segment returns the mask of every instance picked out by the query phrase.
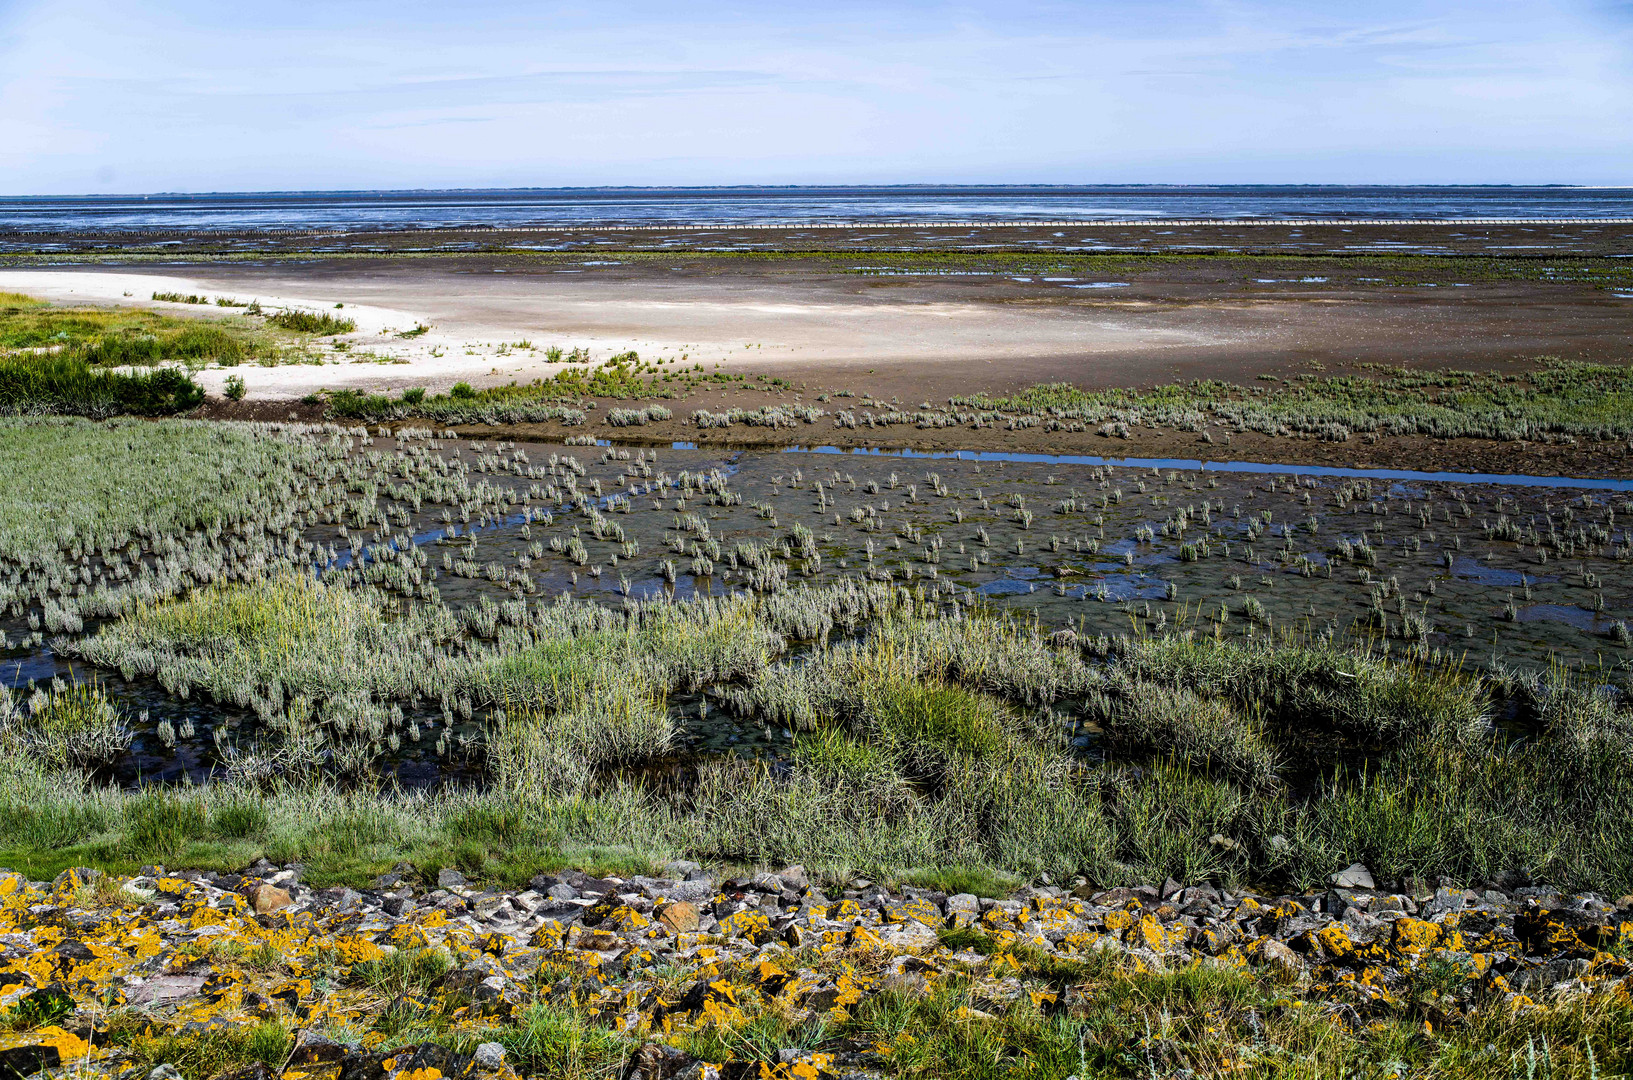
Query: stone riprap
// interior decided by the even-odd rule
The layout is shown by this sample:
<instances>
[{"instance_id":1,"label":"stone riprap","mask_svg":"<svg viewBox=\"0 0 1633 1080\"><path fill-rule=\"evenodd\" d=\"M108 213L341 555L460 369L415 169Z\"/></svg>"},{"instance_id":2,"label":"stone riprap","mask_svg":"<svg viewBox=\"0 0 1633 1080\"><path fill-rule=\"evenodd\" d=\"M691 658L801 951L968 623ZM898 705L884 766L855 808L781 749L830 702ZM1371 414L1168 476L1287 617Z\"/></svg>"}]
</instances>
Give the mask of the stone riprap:
<instances>
[{"instance_id":1,"label":"stone riprap","mask_svg":"<svg viewBox=\"0 0 1633 1080\"><path fill-rule=\"evenodd\" d=\"M1334 875L1331 888L1311 895L1262 896L1203 885L1098 890L1036 883L1003 901L853 881L825 892L798 867L723 880L687 863L671 864L665 877L597 878L571 871L537 877L519 893L480 888L444 869L429 890L408 866L382 876L367 890L304 887L298 868L259 864L240 874L152 871L128 880L72 869L48 884L0 874L0 1000L12 1022L0 1038L0 1077L46 1074L166 1080L176 1072L131 1052L133 1037L183 1036L281 1022L295 1035L282 1080L422 1080L513 1076L519 1067L494 1038L540 1002L626 1037L625 1078L888 1076L892 1071L889 1045L840 1038L815 1050L784 1049L775 1060L698 1061L674 1045L707 1025L735 1026L767 1007L841 1023L874 994L926 992L951 979L972 987L966 1018L976 1022L1018 1008L1071 1013L1085 1002L1062 960L1110 960L1137 975L1199 964L1261 969L1292 997L1329 1002L1335 1022L1360 1026L1389 1011L1424 964L1443 975L1433 1009L1443 1024L1494 1000L1519 1011L1582 992L1628 995L1633 902L1538 888L1359 888L1373 876L1358 865ZM388 996L357 977L364 966L409 951L437 955L436 978ZM445 1022L438 1041L399 1046L378 1019L387 1013L439 1015ZM268 1080L279 1071L260 1063L237 1070L239 1080Z\"/></svg>"}]
</instances>

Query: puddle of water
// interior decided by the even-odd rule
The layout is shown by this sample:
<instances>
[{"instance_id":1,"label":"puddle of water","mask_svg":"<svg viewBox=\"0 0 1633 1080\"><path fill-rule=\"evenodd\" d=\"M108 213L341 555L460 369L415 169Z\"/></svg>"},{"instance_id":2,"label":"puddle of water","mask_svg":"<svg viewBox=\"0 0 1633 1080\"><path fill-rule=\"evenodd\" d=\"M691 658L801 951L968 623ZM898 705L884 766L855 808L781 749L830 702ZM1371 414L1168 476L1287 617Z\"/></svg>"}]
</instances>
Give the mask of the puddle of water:
<instances>
[{"instance_id":1,"label":"puddle of water","mask_svg":"<svg viewBox=\"0 0 1633 1080\"><path fill-rule=\"evenodd\" d=\"M1022 595L1029 594L1035 591L1036 587L1035 583L1014 579L1001 579L985 583L973 590L979 594L987 596Z\"/></svg>"},{"instance_id":2,"label":"puddle of water","mask_svg":"<svg viewBox=\"0 0 1633 1080\"><path fill-rule=\"evenodd\" d=\"M1483 584L1514 587L1522 587L1528 583L1535 585L1558 581L1557 575L1539 575L1526 572L1487 566L1469 557L1462 557L1455 560L1452 570L1457 577Z\"/></svg>"},{"instance_id":3,"label":"puddle of water","mask_svg":"<svg viewBox=\"0 0 1633 1080\"><path fill-rule=\"evenodd\" d=\"M1129 283L1121 282L1093 282L1087 283L1066 284L1065 287L1083 289L1104 289L1129 287Z\"/></svg>"},{"instance_id":4,"label":"puddle of water","mask_svg":"<svg viewBox=\"0 0 1633 1080\"><path fill-rule=\"evenodd\" d=\"M1598 613L1573 605L1551 604L1540 603L1518 608L1518 618L1520 622L1554 621L1567 623L1581 630L1600 633L1607 632L1613 620L1606 619Z\"/></svg>"},{"instance_id":5,"label":"puddle of water","mask_svg":"<svg viewBox=\"0 0 1633 1080\"><path fill-rule=\"evenodd\" d=\"M67 675L68 664L58 661L50 649L42 649L30 653L20 658L7 658L0 661L0 685L14 688L25 685L31 681L46 680L57 674Z\"/></svg>"}]
</instances>

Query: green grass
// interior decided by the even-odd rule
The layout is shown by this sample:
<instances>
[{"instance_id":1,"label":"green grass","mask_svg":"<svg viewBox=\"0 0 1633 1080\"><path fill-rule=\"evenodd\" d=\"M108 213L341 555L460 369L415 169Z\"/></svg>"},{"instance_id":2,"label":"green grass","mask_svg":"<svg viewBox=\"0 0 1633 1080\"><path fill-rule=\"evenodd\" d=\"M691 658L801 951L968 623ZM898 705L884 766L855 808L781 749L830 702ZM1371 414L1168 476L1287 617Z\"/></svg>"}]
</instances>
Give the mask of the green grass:
<instances>
[{"instance_id":1,"label":"green grass","mask_svg":"<svg viewBox=\"0 0 1633 1080\"><path fill-rule=\"evenodd\" d=\"M972 894L979 897L1006 898L1013 893L1018 884L1015 878L993 872L989 869L976 867L943 867L937 868L912 870L900 875L900 883L935 890L951 895Z\"/></svg>"},{"instance_id":2,"label":"green grass","mask_svg":"<svg viewBox=\"0 0 1633 1080\"><path fill-rule=\"evenodd\" d=\"M349 970L348 980L377 994L390 997L406 994L423 995L432 989L455 965L453 958L445 949L438 948L402 949L376 960L354 964Z\"/></svg>"},{"instance_id":3,"label":"green grass","mask_svg":"<svg viewBox=\"0 0 1633 1080\"><path fill-rule=\"evenodd\" d=\"M281 329L322 336L352 333L356 330L355 320L344 317L339 317L327 312L314 313L297 310L285 310L266 315L266 322Z\"/></svg>"},{"instance_id":4,"label":"green grass","mask_svg":"<svg viewBox=\"0 0 1633 1080\"><path fill-rule=\"evenodd\" d=\"M227 1026L208 1031L155 1035L147 1034L145 1022L133 1014L115 1014L109 1021L110 1035L121 1045L128 1047L135 1060L148 1070L161 1064L173 1065L187 1079L211 1077L235 1068L261 1062L274 1071L285 1065L294 1040L294 1034L280 1021L270 1021L254 1026L235 1027Z\"/></svg>"},{"instance_id":5,"label":"green grass","mask_svg":"<svg viewBox=\"0 0 1633 1080\"><path fill-rule=\"evenodd\" d=\"M1026 672L1026 632L1000 621L951 624L916 617L887 624L890 641L822 650L797 668L770 667L741 624L752 604L655 608L638 633L582 630L415 674L392 657L424 655L413 621L386 623L363 595L288 582L202 592L189 600L137 612L93 642L208 662L195 676L220 697L240 679L280 679L286 693L345 702L344 688L371 685L388 694L470 687L483 700L533 703L491 727L485 752L496 785L461 808L456 826L437 802L407 801L399 810L353 802L333 817L282 828L275 791L258 810L186 811L187 819L162 833L128 807L120 852L236 840L218 822L263 813L282 853L340 867L387 860L407 849L477 867L541 863L562 847L621 843L652 859L678 849L741 863L799 861L818 869L855 868L885 878L905 867L959 867L974 875L1084 877L1104 883L1211 877L1306 886L1354 860L1390 876L1479 880L1512 870L1608 889L1633 883L1633 845L1613 823L1633 809L1627 722L1616 711L1601 717L1594 695L1558 688L1546 737L1511 746L1482 729L1494 687L1453 667L1406 665L1312 646L1141 643L1102 676L1087 668L1061 683L1066 690L1093 679L1133 701L1103 714L1113 745L1125 748L1111 763L1091 769L1012 702L1038 692L993 684ZM697 788L683 803L666 804L612 779L616 768L662 754L672 730L661 703L668 688L697 670L764 672L765 683L795 675L814 707L784 773L729 759L699 766ZM1322 723L1357 737L1342 754L1311 741ZM1126 668L1144 680L1119 689ZM1223 664L1235 679L1208 676ZM1062 676L1045 666L1034 680Z\"/></svg>"},{"instance_id":6,"label":"green grass","mask_svg":"<svg viewBox=\"0 0 1633 1080\"><path fill-rule=\"evenodd\" d=\"M591 398L628 399L673 398L680 392L711 381L740 382L741 374L718 379L702 374L701 367L676 372L644 361L631 351L594 366L567 368L552 378L477 390L464 383L456 384L448 394L405 394L398 400L382 394L365 395L352 391L337 391L329 396L329 413L336 418L374 420L416 417L443 423L511 423L559 421L570 425L584 423L583 401Z\"/></svg>"},{"instance_id":7,"label":"green grass","mask_svg":"<svg viewBox=\"0 0 1633 1080\"><path fill-rule=\"evenodd\" d=\"M165 416L191 410L203 401L203 390L184 373L170 367L130 374L98 369L78 355L0 355L0 415L76 415L99 419L120 415Z\"/></svg>"},{"instance_id":8,"label":"green grass","mask_svg":"<svg viewBox=\"0 0 1633 1080\"><path fill-rule=\"evenodd\" d=\"M568 1080L614 1076L629 1051L629 1045L608 1030L567 1009L562 1009L545 1002L534 1002L522 1012L516 1023L496 1030L492 1036L506 1048L507 1062L522 1075L558 1077Z\"/></svg>"},{"instance_id":9,"label":"green grass","mask_svg":"<svg viewBox=\"0 0 1633 1080\"><path fill-rule=\"evenodd\" d=\"M138 308L60 307L13 294L0 295L0 354L7 350L55 348L95 366L151 366L172 361L196 367L213 362L229 365L275 356L281 346L257 327L239 319L206 320L180 317Z\"/></svg>"},{"instance_id":10,"label":"green grass","mask_svg":"<svg viewBox=\"0 0 1633 1080\"><path fill-rule=\"evenodd\" d=\"M369 594L282 577L137 609L79 646L86 655L229 700L290 702L276 717L286 743L250 749L236 781L184 792L125 793L81 780L64 788L51 761L25 753L0 778L0 800L14 848L190 866L215 860L300 860L321 880L359 882L399 861L458 866L478 878L513 880L578 857L648 866L682 854L741 865L800 862L819 875L856 871L890 881L921 867L919 879L992 892L991 882L1039 875L1106 885L1209 879L1305 889L1356 860L1388 879L1483 881L1520 869L1542 880L1618 893L1633 886L1633 841L1619 824L1633 812L1633 719L1562 676L1516 689L1445 664L1415 663L1291 642L1238 646L1207 641L1133 642L1101 664L1051 648L1024 625L981 614L950 621L904 606L877 615L861 641L841 641L787 664L769 633L791 616L790 603L838 603L841 592L644 607L635 617L600 608L553 606L464 656L440 656L453 626L439 608L393 617ZM476 702L488 787L434 796L380 790L368 765L391 725L387 707L418 698ZM794 746L781 766L721 757L697 762L695 787L660 793L621 773L663 759L676 728L663 702L680 688L736 684L734 708L796 727ZM1111 756L1101 764L1078 757L1038 705L1075 696L1098 702ZM1483 725L1501 695L1518 693L1546 703L1537 737L1512 743Z\"/></svg>"}]
</instances>

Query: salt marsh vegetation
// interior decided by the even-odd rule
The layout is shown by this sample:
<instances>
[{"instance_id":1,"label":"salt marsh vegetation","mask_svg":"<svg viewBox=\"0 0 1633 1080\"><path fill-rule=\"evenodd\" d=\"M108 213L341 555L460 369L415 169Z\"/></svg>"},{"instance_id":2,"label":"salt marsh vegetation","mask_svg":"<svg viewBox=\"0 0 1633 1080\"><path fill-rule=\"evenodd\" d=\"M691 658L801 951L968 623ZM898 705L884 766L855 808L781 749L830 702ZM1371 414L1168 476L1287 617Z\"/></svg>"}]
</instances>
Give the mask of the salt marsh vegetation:
<instances>
[{"instance_id":1,"label":"salt marsh vegetation","mask_svg":"<svg viewBox=\"0 0 1633 1080\"><path fill-rule=\"evenodd\" d=\"M159 416L186 412L203 402L204 393L188 374L206 366L235 367L248 362L270 367L281 363L310 361L310 338L354 331L355 323L325 313L279 312L264 317L257 304L227 318L182 318L146 309L55 306L21 294L0 293L0 415L81 415L99 419L122 415ZM156 292L154 300L204 305L206 297ZM242 393L242 378L233 383ZM222 307L242 306L230 301Z\"/></svg>"},{"instance_id":2,"label":"salt marsh vegetation","mask_svg":"<svg viewBox=\"0 0 1633 1080\"><path fill-rule=\"evenodd\" d=\"M288 309L275 312L265 316L267 323L282 329L323 336L352 333L356 328L356 320L326 312L311 312L294 309Z\"/></svg>"},{"instance_id":3,"label":"salt marsh vegetation","mask_svg":"<svg viewBox=\"0 0 1633 1080\"><path fill-rule=\"evenodd\" d=\"M186 318L142 308L70 306L53 305L21 294L0 294L0 355L11 354L13 359L42 352L79 358L92 367L147 367L170 363L192 369L212 364L234 366L245 363L276 363L301 340L301 334L278 334L267 330L268 325L279 326L276 314L259 323L250 313L217 318ZM205 297L155 292L153 299L181 303L204 304Z\"/></svg>"},{"instance_id":4,"label":"salt marsh vegetation","mask_svg":"<svg viewBox=\"0 0 1633 1080\"><path fill-rule=\"evenodd\" d=\"M1633 433L1633 373L1621 366L1550 360L1534 371L1512 374L1459 371L1417 371L1379 366L1355 376L1304 375L1250 387L1214 382L1163 386L1150 391L1084 391L1066 384L1039 385L1012 396L976 395L951 401L958 423L1047 426L1052 430L1083 430L1099 424L1102 434L1121 434L1118 425L1162 427L1207 434L1210 424L1232 430L1342 442L1354 437L1414 435L1501 440L1623 440ZM919 426L936 426L931 417L914 419Z\"/></svg>"},{"instance_id":5,"label":"salt marsh vegetation","mask_svg":"<svg viewBox=\"0 0 1633 1080\"><path fill-rule=\"evenodd\" d=\"M1611 629L1630 615L1620 581L1628 506L1603 493L946 461L919 475L907 460L473 442L425 428L14 420L0 425L0 446L20 467L0 484L0 648L31 669L3 706L9 755L0 794L29 858L121 857L302 859L341 880L415 852L454 851L477 872L511 876L570 851L747 862L783 860L900 880L925 873L1080 876L1102 883L1211 878L1308 884L1353 860L1395 876L1526 874L1561 882L1633 882L1633 856L1615 825L1633 806L1624 646ZM151 829L153 776L195 782L172 797L193 810L171 831ZM1525 595L1524 619L1507 620L1493 586Z\"/></svg>"}]
</instances>

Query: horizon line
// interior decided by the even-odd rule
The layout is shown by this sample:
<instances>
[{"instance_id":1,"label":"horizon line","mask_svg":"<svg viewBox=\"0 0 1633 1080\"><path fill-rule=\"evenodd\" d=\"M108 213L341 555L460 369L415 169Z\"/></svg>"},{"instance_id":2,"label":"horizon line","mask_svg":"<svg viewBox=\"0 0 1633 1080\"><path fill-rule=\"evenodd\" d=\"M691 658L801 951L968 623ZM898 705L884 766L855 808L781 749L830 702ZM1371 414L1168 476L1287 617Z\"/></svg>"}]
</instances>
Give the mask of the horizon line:
<instances>
[{"instance_id":1,"label":"horizon line","mask_svg":"<svg viewBox=\"0 0 1633 1080\"><path fill-rule=\"evenodd\" d=\"M238 189L234 190L129 192L0 195L0 201L19 201L288 196L353 196L524 193L547 192L579 193L594 192L805 192L880 191L1096 191L1123 190L1184 192L1229 189L1344 190L1365 189L1406 190L1535 190L1620 191L1633 190L1633 184L1511 183L1487 182L1427 183L1269 183L1265 182L1207 183L1132 182L1124 183L947 183L897 182L832 184L598 185L479 187Z\"/></svg>"}]
</instances>

